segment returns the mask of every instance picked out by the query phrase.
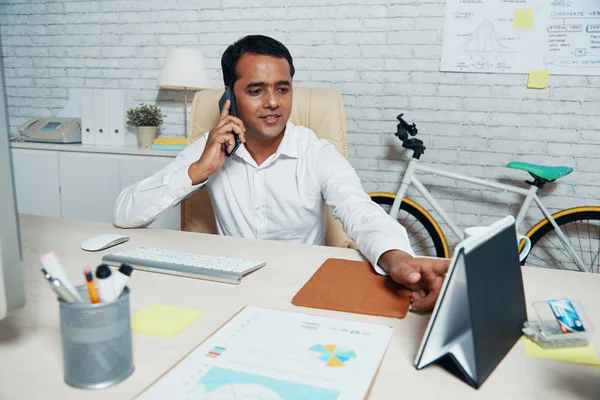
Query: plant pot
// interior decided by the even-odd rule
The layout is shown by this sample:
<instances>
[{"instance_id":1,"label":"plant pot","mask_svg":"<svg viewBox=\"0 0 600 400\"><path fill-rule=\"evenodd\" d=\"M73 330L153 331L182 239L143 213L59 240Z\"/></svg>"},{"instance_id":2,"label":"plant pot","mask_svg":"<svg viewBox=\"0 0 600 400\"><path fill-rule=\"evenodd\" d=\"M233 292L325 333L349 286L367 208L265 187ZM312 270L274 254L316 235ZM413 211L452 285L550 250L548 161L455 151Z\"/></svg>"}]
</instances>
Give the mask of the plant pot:
<instances>
[{"instance_id":1,"label":"plant pot","mask_svg":"<svg viewBox=\"0 0 600 400\"><path fill-rule=\"evenodd\" d=\"M157 127L153 126L138 126L137 129L138 141L139 147L146 148L151 148L153 144L154 140L156 136Z\"/></svg>"}]
</instances>

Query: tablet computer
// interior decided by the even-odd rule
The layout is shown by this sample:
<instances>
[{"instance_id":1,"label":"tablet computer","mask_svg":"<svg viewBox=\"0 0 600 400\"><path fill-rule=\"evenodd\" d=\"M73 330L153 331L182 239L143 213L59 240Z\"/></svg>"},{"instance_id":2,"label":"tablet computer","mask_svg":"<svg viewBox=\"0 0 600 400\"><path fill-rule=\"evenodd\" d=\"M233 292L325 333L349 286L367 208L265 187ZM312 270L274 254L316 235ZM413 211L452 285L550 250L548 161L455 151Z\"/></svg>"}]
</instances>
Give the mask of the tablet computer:
<instances>
[{"instance_id":1,"label":"tablet computer","mask_svg":"<svg viewBox=\"0 0 600 400\"><path fill-rule=\"evenodd\" d=\"M526 308L516 234L514 217L508 216L490 226L486 231L465 240L456 247L447 275L420 346L415 362L416 369L420 369L437 362L447 365L448 360L471 386L478 388L483 383L520 337L523 324L527 319Z\"/></svg>"}]
</instances>

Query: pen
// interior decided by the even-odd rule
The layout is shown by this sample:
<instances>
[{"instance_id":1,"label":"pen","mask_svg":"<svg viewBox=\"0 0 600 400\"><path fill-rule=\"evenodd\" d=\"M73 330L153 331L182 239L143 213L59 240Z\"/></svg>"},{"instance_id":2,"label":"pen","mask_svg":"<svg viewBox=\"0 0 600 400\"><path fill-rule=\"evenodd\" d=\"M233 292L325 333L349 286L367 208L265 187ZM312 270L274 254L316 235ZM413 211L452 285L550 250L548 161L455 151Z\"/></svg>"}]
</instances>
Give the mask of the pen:
<instances>
[{"instance_id":1,"label":"pen","mask_svg":"<svg viewBox=\"0 0 600 400\"><path fill-rule=\"evenodd\" d=\"M40 259L42 266L46 271L50 273L52 278L59 281L64 290L66 290L70 293L71 297L75 298L77 302L83 303L83 299L79 293L77 289L69 279L57 256L52 252L40 256Z\"/></svg>"},{"instance_id":2,"label":"pen","mask_svg":"<svg viewBox=\"0 0 600 400\"><path fill-rule=\"evenodd\" d=\"M43 272L51 287L59 298L67 302L79 302L64 286L59 280L54 278L42 267L42 272Z\"/></svg>"},{"instance_id":3,"label":"pen","mask_svg":"<svg viewBox=\"0 0 600 400\"><path fill-rule=\"evenodd\" d=\"M93 276L90 268L86 267L84 270L84 274L86 279L86 282L90 299L90 302L93 304L99 303L100 299L93 280Z\"/></svg>"}]
</instances>

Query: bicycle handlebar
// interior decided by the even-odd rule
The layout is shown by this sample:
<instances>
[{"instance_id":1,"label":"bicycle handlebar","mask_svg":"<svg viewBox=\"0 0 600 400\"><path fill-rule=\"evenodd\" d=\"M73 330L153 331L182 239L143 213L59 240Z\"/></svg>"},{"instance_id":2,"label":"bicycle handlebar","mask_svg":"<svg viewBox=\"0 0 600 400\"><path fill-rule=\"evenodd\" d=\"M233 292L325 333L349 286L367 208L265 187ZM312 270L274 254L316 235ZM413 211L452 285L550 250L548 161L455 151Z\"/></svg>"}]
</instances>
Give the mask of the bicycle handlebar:
<instances>
[{"instance_id":1,"label":"bicycle handlebar","mask_svg":"<svg viewBox=\"0 0 600 400\"><path fill-rule=\"evenodd\" d=\"M422 140L415 138L409 138L409 136L416 136L418 132L415 123L410 124L402 118L404 114L399 114L397 118L399 122L397 126L397 130L395 134L402 142L403 147L409 149L413 150L413 158L419 159L424 152L426 148L424 145Z\"/></svg>"},{"instance_id":2,"label":"bicycle handlebar","mask_svg":"<svg viewBox=\"0 0 600 400\"><path fill-rule=\"evenodd\" d=\"M402 118L404 114L399 114L397 117L399 123L397 126L397 131L395 134L399 139L403 141L407 140L409 136L415 136L418 132L415 123L410 124Z\"/></svg>"}]
</instances>

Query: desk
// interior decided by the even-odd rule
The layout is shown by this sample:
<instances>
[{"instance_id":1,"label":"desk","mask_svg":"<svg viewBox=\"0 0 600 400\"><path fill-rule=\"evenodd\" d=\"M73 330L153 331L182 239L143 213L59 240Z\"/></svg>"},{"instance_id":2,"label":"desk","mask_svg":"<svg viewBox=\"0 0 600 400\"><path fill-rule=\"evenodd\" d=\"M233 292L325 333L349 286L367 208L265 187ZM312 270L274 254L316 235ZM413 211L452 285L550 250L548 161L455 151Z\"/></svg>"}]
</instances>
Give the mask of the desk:
<instances>
[{"instance_id":1,"label":"desk","mask_svg":"<svg viewBox=\"0 0 600 400\"><path fill-rule=\"evenodd\" d=\"M524 356L522 343L518 342L479 391L475 390L436 365L418 372L412 364L430 315L410 314L402 320L296 307L289 302L293 296L327 258L334 257L359 260L361 255L353 250L224 237L156 229L126 230L131 240L107 252L146 245L216 255L265 260L268 266L246 277L239 286L138 271L134 272L131 282L131 307L133 313L153 303L204 310L204 315L173 339L133 333L135 373L128 379L115 387L96 392L73 389L63 382L58 305L39 270L39 255L51 250L57 253L72 278L77 282L83 282L82 269L84 265L97 265L103 253L88 253L80 249L80 244L85 238L102 233L124 231L104 223L22 215L21 222L27 291L27 307L0 323L0 358L2 365L0 376L0 400L49 398L58 399L125 399L135 396L244 306L253 305L393 326L394 335L372 388L371 398L466 399L600 399L600 369L528 357ZM523 268L527 302L556 297L569 297L581 300L596 329L600 329L600 276L581 273ZM600 334L595 334L594 341L596 348L600 350Z\"/></svg>"}]
</instances>

